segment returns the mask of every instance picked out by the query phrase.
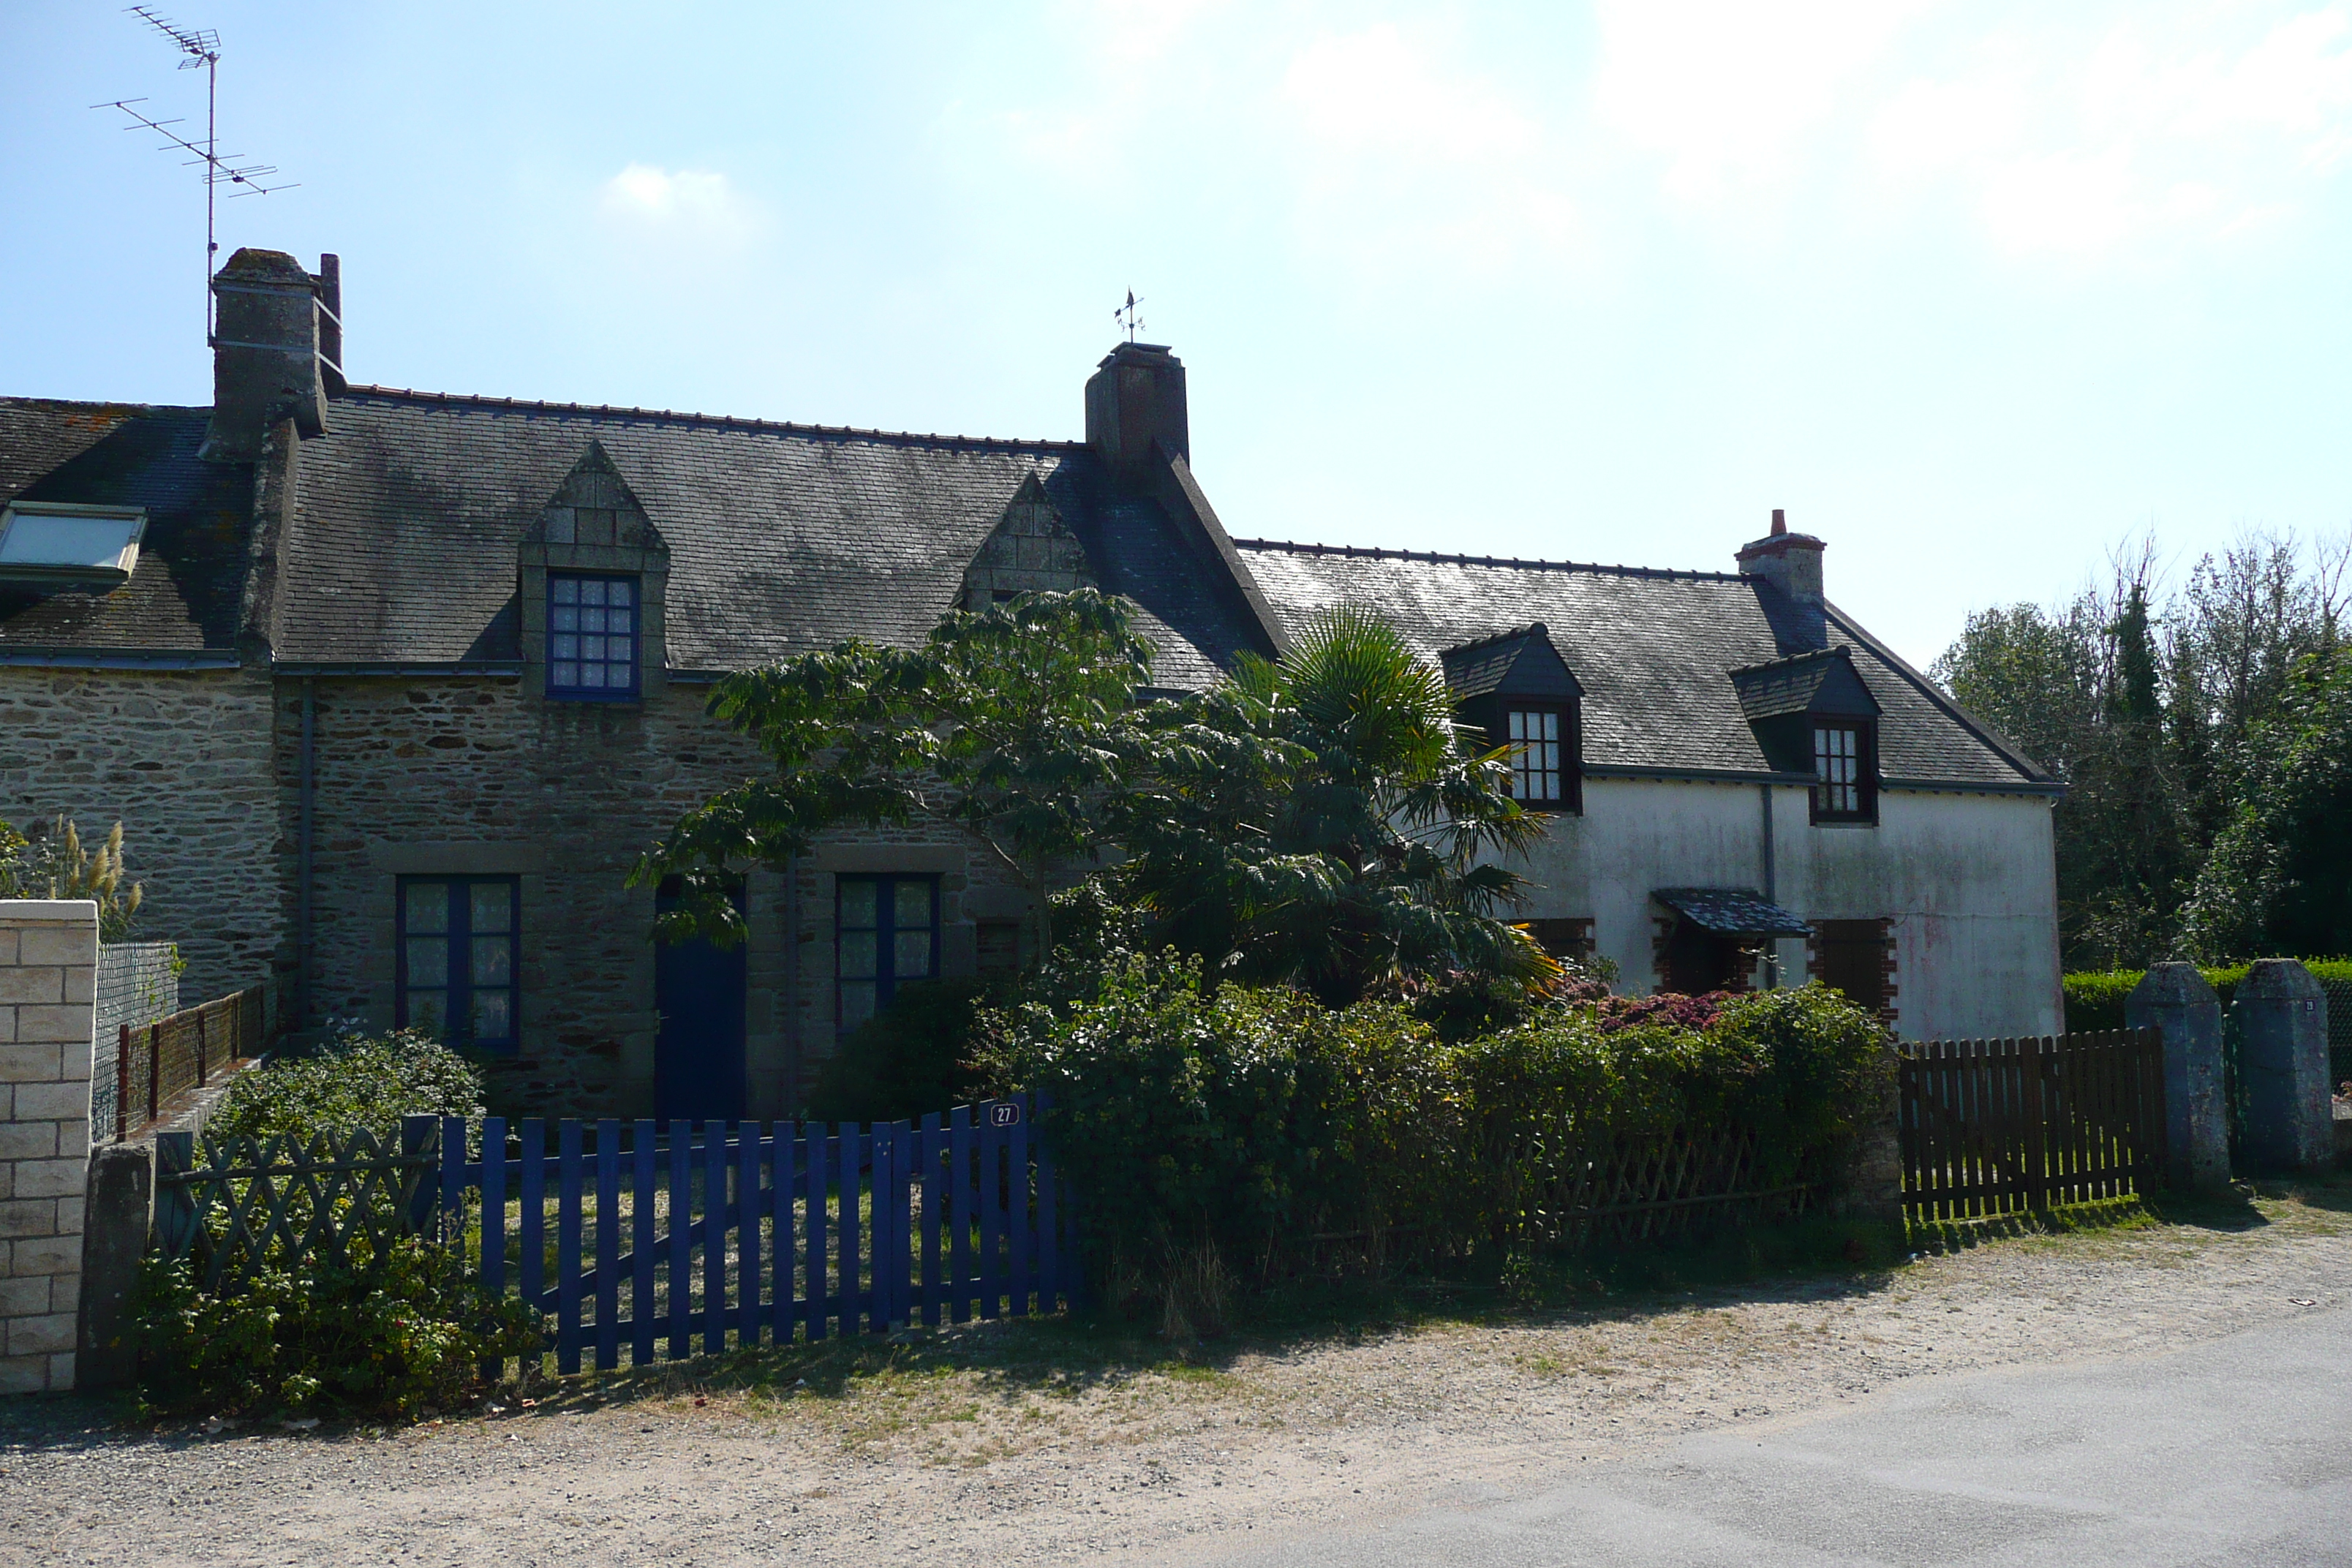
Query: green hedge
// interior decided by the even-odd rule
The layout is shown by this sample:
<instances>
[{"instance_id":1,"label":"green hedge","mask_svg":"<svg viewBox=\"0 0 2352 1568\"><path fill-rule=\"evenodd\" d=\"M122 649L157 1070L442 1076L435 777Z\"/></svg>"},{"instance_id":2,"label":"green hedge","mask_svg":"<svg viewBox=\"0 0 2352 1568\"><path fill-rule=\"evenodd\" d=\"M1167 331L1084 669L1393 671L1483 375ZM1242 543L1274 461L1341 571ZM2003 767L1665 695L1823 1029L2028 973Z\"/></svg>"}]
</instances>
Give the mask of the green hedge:
<instances>
[{"instance_id":1,"label":"green hedge","mask_svg":"<svg viewBox=\"0 0 2352 1568\"><path fill-rule=\"evenodd\" d=\"M2063 978L2066 1032L2074 1033L2124 1028L2126 1000L2146 973L2141 969L2069 973ZM2329 998L2331 1044L2340 1049L2352 1044L2352 959L2305 959L2304 963L2326 990ZM2246 964L2200 969L2225 1007L2233 1001L2235 989L2249 971Z\"/></svg>"},{"instance_id":2,"label":"green hedge","mask_svg":"<svg viewBox=\"0 0 2352 1568\"><path fill-rule=\"evenodd\" d=\"M419 1031L402 1030L376 1038L352 1032L307 1056L278 1057L236 1078L204 1125L208 1137L289 1135L306 1142L321 1133L367 1127L383 1139L394 1136L404 1115L474 1116L484 1114L482 1072L459 1054Z\"/></svg>"},{"instance_id":3,"label":"green hedge","mask_svg":"<svg viewBox=\"0 0 2352 1568\"><path fill-rule=\"evenodd\" d=\"M994 1016L984 1065L994 1086L1046 1091L1056 1152L1086 1212L1097 1286L1115 1300L1160 1300L1170 1331L1215 1326L1239 1290L1284 1278L1312 1256L1312 1237L1369 1237L1392 1263L1477 1259L1500 1267L1557 1238L1551 1197L1611 1145L1642 1142L1677 1125L1750 1127L1757 1133L1759 1185L1835 1170L1890 1067L1883 1027L1824 987L1730 999L1705 1029L1651 1023L1606 1033L1589 1007L1551 1007L1526 1024L1450 1046L1402 1005L1371 1002L1330 1010L1293 991L1204 983L1197 963L1169 957L1113 962L1088 1000Z\"/></svg>"}]
</instances>

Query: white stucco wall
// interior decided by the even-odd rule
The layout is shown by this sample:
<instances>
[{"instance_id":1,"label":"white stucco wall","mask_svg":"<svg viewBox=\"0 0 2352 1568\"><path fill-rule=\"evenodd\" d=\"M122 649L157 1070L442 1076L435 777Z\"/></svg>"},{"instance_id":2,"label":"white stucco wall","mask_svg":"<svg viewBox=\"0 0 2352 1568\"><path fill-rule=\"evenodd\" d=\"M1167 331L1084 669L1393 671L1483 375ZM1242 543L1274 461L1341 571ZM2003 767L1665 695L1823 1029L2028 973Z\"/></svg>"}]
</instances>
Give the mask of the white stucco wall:
<instances>
[{"instance_id":1,"label":"white stucco wall","mask_svg":"<svg viewBox=\"0 0 2352 1568\"><path fill-rule=\"evenodd\" d=\"M2051 805L2047 796L1883 790L1877 826L1811 826L1802 787L1771 787L1774 900L1808 920L1891 918L1896 942L1896 1028L1907 1038L2054 1033L2062 1027ZM1517 912L1523 918L1592 918L1597 949L1619 965L1621 990L1643 994L1655 988L1654 889L1681 886L1766 888L1762 786L1746 784L1588 778L1583 816L1554 818L1546 842L1518 868L1538 886ZM1803 982L1805 942L1798 938L1779 943L1783 984Z\"/></svg>"}]
</instances>

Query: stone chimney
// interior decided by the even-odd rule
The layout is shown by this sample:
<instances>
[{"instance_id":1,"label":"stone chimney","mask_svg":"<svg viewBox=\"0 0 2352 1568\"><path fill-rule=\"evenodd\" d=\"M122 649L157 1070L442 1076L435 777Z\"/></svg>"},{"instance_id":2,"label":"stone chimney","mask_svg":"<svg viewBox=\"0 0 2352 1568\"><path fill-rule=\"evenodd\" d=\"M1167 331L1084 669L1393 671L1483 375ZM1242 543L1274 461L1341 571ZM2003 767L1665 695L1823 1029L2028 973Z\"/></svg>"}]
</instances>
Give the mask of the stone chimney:
<instances>
[{"instance_id":1,"label":"stone chimney","mask_svg":"<svg viewBox=\"0 0 2352 1568\"><path fill-rule=\"evenodd\" d=\"M320 357L323 388L330 396L345 393L348 385L342 368L343 331L339 255L322 252L318 278Z\"/></svg>"},{"instance_id":2,"label":"stone chimney","mask_svg":"<svg viewBox=\"0 0 2352 1568\"><path fill-rule=\"evenodd\" d=\"M1155 439L1169 455L1189 459L1189 433L1183 364L1164 346L1129 342L1118 345L1103 359L1085 388L1087 443L1115 466L1139 463L1147 457Z\"/></svg>"},{"instance_id":3,"label":"stone chimney","mask_svg":"<svg viewBox=\"0 0 2352 1568\"><path fill-rule=\"evenodd\" d=\"M249 462L259 458L268 428L278 421L291 416L300 436L323 435L326 387L321 361L320 279L315 279L286 253L241 247L215 275L215 393L212 417L199 456L216 462ZM340 321L333 332L340 351ZM339 293L339 268L332 285Z\"/></svg>"},{"instance_id":4,"label":"stone chimney","mask_svg":"<svg viewBox=\"0 0 2352 1568\"><path fill-rule=\"evenodd\" d=\"M1738 572L1769 584L1778 594L1765 596L1765 608L1783 656L1827 647L1828 644L1824 603L1822 539L1788 532L1783 509L1773 509L1769 535L1741 547L1736 557Z\"/></svg>"}]
</instances>

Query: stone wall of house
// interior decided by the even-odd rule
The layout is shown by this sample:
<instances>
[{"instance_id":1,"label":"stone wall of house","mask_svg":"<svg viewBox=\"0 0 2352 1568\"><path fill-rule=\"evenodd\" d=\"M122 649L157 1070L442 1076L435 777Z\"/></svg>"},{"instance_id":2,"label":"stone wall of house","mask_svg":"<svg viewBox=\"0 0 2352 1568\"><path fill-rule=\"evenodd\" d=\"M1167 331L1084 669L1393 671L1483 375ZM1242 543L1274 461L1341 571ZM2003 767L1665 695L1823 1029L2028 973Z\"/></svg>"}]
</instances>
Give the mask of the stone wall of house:
<instances>
[{"instance_id":1,"label":"stone wall of house","mask_svg":"<svg viewBox=\"0 0 2352 1568\"><path fill-rule=\"evenodd\" d=\"M97 905L86 900L0 900L0 1393L56 1392L72 1388L80 1292L97 950Z\"/></svg>"},{"instance_id":2,"label":"stone wall of house","mask_svg":"<svg viewBox=\"0 0 2352 1568\"><path fill-rule=\"evenodd\" d=\"M521 1058L499 1074L496 1093L508 1107L578 1114L651 1114L659 1019L655 1007L654 889L625 885L634 859L690 807L761 770L756 751L706 714L707 686L654 687L638 704L604 704L541 700L512 679L316 678L313 688L316 763L313 870L314 1022L347 1017L386 1027L395 1017L395 896L401 876L516 875L520 887ZM941 878L947 973L973 966L972 914L1019 910L1019 894L972 868L970 849L933 833L851 835L806 857L796 869L797 907L784 897L784 875L762 870L747 879L750 1113L767 1119L795 1110L814 1066L833 1049L833 877L855 871L933 872ZM293 886L300 682L280 683L278 775L287 884Z\"/></svg>"},{"instance_id":3,"label":"stone wall of house","mask_svg":"<svg viewBox=\"0 0 2352 1568\"><path fill-rule=\"evenodd\" d=\"M289 926L285 890L277 878L278 813L271 784L270 678L259 671L142 672L0 667L0 816L24 828L62 814L75 819L86 840L101 837L117 819L124 824L128 873L145 889L136 935L177 942L187 967L182 978L185 995L208 998L258 983L279 953Z\"/></svg>"}]
</instances>

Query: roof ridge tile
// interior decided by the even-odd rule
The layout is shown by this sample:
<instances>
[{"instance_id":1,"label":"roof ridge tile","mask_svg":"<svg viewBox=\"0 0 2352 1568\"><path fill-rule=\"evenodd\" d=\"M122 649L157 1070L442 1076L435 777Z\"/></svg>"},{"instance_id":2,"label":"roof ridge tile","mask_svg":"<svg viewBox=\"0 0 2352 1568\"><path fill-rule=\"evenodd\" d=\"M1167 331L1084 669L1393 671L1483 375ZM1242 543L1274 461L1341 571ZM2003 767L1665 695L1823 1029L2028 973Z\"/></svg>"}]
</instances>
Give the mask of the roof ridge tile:
<instances>
[{"instance_id":1,"label":"roof ridge tile","mask_svg":"<svg viewBox=\"0 0 2352 1568\"><path fill-rule=\"evenodd\" d=\"M1752 574L1698 570L1459 554L1364 546L1339 545L1237 537L1232 541L1237 548L1354 558L1549 572L1577 572L1649 579L1735 582L1752 581Z\"/></svg>"},{"instance_id":2,"label":"roof ridge tile","mask_svg":"<svg viewBox=\"0 0 2352 1568\"><path fill-rule=\"evenodd\" d=\"M873 441L890 444L1024 452L1071 452L1085 448L1082 441L981 437L896 431L621 405L569 403L352 384L335 401L373 399L533 411L616 419L628 419Z\"/></svg>"}]
</instances>

